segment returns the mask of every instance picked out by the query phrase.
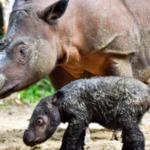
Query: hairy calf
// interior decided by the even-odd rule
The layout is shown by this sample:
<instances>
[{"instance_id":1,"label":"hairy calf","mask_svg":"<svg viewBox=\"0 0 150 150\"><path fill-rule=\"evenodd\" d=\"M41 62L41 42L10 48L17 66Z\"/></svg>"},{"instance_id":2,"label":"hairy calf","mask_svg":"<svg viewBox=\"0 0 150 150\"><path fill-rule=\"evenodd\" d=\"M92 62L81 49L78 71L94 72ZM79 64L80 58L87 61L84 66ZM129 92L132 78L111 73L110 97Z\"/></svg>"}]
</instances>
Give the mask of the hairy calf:
<instances>
[{"instance_id":1,"label":"hairy calf","mask_svg":"<svg viewBox=\"0 0 150 150\"><path fill-rule=\"evenodd\" d=\"M122 150L144 150L144 136L140 130L138 125L142 117L149 108L150 106L150 98L149 100L150 89L146 85L139 81L133 78L117 77L101 77L103 78L96 77L98 78L85 79L77 80L60 89L54 94L41 100L35 109L32 116L28 129L25 131L23 139L26 145L33 146L41 143L48 139L54 133L60 122L69 122L68 127L64 135L62 145L60 150L83 150L85 130L90 122L96 122L102 125L107 128L112 129L122 129L123 139L123 146Z\"/></svg>"}]
</instances>

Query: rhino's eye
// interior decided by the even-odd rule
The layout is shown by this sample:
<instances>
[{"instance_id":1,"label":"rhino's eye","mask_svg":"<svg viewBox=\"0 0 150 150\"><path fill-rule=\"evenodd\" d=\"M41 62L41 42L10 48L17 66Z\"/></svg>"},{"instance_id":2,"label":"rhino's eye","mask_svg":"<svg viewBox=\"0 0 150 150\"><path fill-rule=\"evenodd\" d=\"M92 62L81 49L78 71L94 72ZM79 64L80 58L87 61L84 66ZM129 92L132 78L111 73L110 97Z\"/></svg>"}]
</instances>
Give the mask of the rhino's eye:
<instances>
[{"instance_id":1,"label":"rhino's eye","mask_svg":"<svg viewBox=\"0 0 150 150\"><path fill-rule=\"evenodd\" d=\"M20 64L25 64L29 59L30 55L30 51L28 46L23 44L21 44L17 47L16 52L15 59L19 61L20 62L22 63Z\"/></svg>"},{"instance_id":2,"label":"rhino's eye","mask_svg":"<svg viewBox=\"0 0 150 150\"><path fill-rule=\"evenodd\" d=\"M26 57L27 53L27 49L24 45L20 45L19 47L18 45L18 50L20 54L22 57Z\"/></svg>"},{"instance_id":3,"label":"rhino's eye","mask_svg":"<svg viewBox=\"0 0 150 150\"><path fill-rule=\"evenodd\" d=\"M25 48L23 46L20 50L20 53L23 57L25 54Z\"/></svg>"},{"instance_id":4,"label":"rhino's eye","mask_svg":"<svg viewBox=\"0 0 150 150\"><path fill-rule=\"evenodd\" d=\"M44 122L42 118L39 118L36 120L36 124L40 126L44 125Z\"/></svg>"}]
</instances>

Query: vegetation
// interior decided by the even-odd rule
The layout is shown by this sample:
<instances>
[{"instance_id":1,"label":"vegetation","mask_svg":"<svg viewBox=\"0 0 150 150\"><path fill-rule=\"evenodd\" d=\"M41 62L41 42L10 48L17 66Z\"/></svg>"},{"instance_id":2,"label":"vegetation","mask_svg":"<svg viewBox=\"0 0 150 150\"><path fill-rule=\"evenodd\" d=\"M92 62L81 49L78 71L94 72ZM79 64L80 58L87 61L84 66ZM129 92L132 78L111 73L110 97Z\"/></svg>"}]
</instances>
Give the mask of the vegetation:
<instances>
[{"instance_id":1,"label":"vegetation","mask_svg":"<svg viewBox=\"0 0 150 150\"><path fill-rule=\"evenodd\" d=\"M41 80L35 84L31 86L26 89L19 92L18 92L20 99L20 100L25 101L30 101L28 102L33 103L40 100L40 99L49 95L55 92L54 88L53 87L50 82L48 77L45 77L45 78Z\"/></svg>"},{"instance_id":2,"label":"vegetation","mask_svg":"<svg viewBox=\"0 0 150 150\"><path fill-rule=\"evenodd\" d=\"M2 39L3 35L0 35L0 39Z\"/></svg>"}]
</instances>

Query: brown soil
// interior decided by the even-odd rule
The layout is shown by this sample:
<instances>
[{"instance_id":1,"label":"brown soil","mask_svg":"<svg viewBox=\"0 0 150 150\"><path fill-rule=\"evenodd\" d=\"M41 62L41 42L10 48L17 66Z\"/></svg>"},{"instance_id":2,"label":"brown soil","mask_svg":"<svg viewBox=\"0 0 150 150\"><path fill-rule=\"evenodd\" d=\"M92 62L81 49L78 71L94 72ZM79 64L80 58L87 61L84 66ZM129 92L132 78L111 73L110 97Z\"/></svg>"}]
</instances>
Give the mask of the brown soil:
<instances>
[{"instance_id":1,"label":"brown soil","mask_svg":"<svg viewBox=\"0 0 150 150\"><path fill-rule=\"evenodd\" d=\"M30 117L35 106L26 106L22 105L16 106L12 105L9 105L5 106L0 106L0 150L58 150L60 147L63 134L65 130L63 123L57 130L53 136L46 142L33 148L32 148L25 146L22 140L24 129L26 129L28 125ZM91 124L91 140L85 146L85 150L120 150L122 145L123 144L119 141L111 141L112 132L111 131L101 127L94 124ZM150 150L150 113L147 113L144 117L143 121L142 126L146 140L146 150Z\"/></svg>"}]
</instances>

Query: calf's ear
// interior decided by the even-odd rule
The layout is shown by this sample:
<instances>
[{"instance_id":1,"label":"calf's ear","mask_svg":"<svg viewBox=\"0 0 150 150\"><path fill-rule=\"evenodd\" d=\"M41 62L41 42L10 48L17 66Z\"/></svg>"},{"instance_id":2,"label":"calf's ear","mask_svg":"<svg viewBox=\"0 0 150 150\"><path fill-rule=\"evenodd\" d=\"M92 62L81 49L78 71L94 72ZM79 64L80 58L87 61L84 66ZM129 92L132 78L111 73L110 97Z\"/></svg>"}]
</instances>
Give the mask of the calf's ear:
<instances>
[{"instance_id":1,"label":"calf's ear","mask_svg":"<svg viewBox=\"0 0 150 150\"><path fill-rule=\"evenodd\" d=\"M57 104L61 103L61 101L64 97L64 93L62 91L58 91L54 94L53 95L51 99L51 103L55 104L57 101Z\"/></svg>"},{"instance_id":2,"label":"calf's ear","mask_svg":"<svg viewBox=\"0 0 150 150\"><path fill-rule=\"evenodd\" d=\"M57 100L57 96L58 95L54 94L51 100L51 103L55 103Z\"/></svg>"},{"instance_id":3,"label":"calf's ear","mask_svg":"<svg viewBox=\"0 0 150 150\"><path fill-rule=\"evenodd\" d=\"M67 8L68 4L68 1L70 0L61 0L49 6L42 11L39 15L39 17L44 19L46 21L51 20L55 20L61 17L65 12Z\"/></svg>"}]
</instances>

